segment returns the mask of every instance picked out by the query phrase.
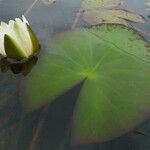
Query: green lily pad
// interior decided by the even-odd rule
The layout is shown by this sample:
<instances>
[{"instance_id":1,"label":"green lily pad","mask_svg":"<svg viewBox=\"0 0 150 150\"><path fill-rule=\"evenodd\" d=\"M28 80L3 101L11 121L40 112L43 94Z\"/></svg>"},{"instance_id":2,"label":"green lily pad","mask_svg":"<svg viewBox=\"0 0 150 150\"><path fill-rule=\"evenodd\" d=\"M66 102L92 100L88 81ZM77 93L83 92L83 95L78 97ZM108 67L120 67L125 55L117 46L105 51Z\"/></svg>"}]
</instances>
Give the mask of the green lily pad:
<instances>
[{"instance_id":1,"label":"green lily pad","mask_svg":"<svg viewBox=\"0 0 150 150\"><path fill-rule=\"evenodd\" d=\"M71 88L72 88L82 81L84 81L75 108L72 130L72 143L75 144L103 141L109 140L118 136L132 129L149 116L150 112L150 57L149 59L150 48L148 44L134 31L125 27L117 25L102 25L102 26L89 29L79 29L75 31L65 33L51 42L50 47L48 47L47 52L41 59L38 64L32 72L26 82L25 91L25 98L26 108L33 110L49 102L52 102L57 97Z\"/></svg>"},{"instance_id":2,"label":"green lily pad","mask_svg":"<svg viewBox=\"0 0 150 150\"><path fill-rule=\"evenodd\" d=\"M120 24L128 26L130 26L129 21L140 23L145 23L145 19L140 15L134 13L120 8L118 7L121 3L121 0L84 0L82 6L83 11L84 9L83 16L84 20L89 24L91 25L95 25L105 23L111 24L112 23L116 24Z\"/></svg>"},{"instance_id":3,"label":"green lily pad","mask_svg":"<svg viewBox=\"0 0 150 150\"><path fill-rule=\"evenodd\" d=\"M98 10L94 9L96 10L86 11L84 12L83 15L85 21L91 25L95 25L104 23L113 24L111 23L116 24L120 24L128 26L130 26L129 22L127 21L130 21L140 23L145 23L145 21L143 17L139 15L133 13L126 10L120 9L104 9Z\"/></svg>"}]
</instances>

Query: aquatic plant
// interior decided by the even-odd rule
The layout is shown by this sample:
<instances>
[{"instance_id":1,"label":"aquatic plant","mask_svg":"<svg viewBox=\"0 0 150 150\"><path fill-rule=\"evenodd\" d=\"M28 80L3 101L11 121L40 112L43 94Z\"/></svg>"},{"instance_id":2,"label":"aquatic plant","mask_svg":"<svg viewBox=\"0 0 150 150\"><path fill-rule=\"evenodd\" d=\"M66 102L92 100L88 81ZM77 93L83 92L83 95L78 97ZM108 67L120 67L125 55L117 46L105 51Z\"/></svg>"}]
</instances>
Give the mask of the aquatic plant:
<instances>
[{"instance_id":1,"label":"aquatic plant","mask_svg":"<svg viewBox=\"0 0 150 150\"><path fill-rule=\"evenodd\" d=\"M64 33L57 38L53 40L48 48L46 53L32 72L28 77L25 88L24 102L26 109L24 110L33 110L42 106L47 103L55 100L58 96L72 88L78 84L83 82L76 104L74 113L72 131L72 143L86 143L98 141L106 141L118 136L132 129L149 116L150 100L149 102L150 92L149 93L150 85L150 61L149 56L150 49L149 44L142 39L142 37L133 30L119 25L104 25L88 29L77 29L76 31Z\"/></svg>"},{"instance_id":2,"label":"aquatic plant","mask_svg":"<svg viewBox=\"0 0 150 150\"><path fill-rule=\"evenodd\" d=\"M145 23L145 19L140 15L136 14L132 12L121 8L120 6L122 2L122 0L84 0L81 7L82 15L84 20L91 25L95 25L104 23L111 24L111 23L120 24L128 26L130 26L130 24L128 21L141 23Z\"/></svg>"},{"instance_id":3,"label":"aquatic plant","mask_svg":"<svg viewBox=\"0 0 150 150\"><path fill-rule=\"evenodd\" d=\"M39 43L37 38L33 32L28 22L24 16L23 15L22 20L18 18L17 18L14 20L10 20L8 24L4 23L6 22L1 22L0 25L0 53L2 56L18 60L27 59L35 54L39 49Z\"/></svg>"},{"instance_id":4,"label":"aquatic plant","mask_svg":"<svg viewBox=\"0 0 150 150\"><path fill-rule=\"evenodd\" d=\"M17 97L20 101L22 114L20 113L20 121L17 127L17 137L14 138L15 142L11 142L16 146L21 140L26 144L28 148L23 145L23 149L41 149L45 149L45 144L48 149L46 139L53 150L58 148L53 148L52 143L56 144L59 149L66 149L66 146L61 146L64 144L68 146L68 140L70 143L70 134L72 144L83 144L107 141L119 136L133 129L143 121L149 117L150 113L150 91L150 44L143 39L130 25L128 21L144 23L145 19L141 16L130 11L120 8L121 0L84 0L76 15L72 14L75 18L72 24L72 29L74 29L60 35L56 35L55 39L51 40L46 52L44 50L38 62L37 58L33 59L28 59L27 63L21 62L12 64L5 59L1 60L0 65L1 71L6 72L9 68L16 74L21 73L24 75L30 74L21 80L21 94L15 85ZM59 1L57 7L51 7L54 13L48 13L52 16L45 17L46 23L40 20L39 15L36 19L38 23L42 24L41 28L42 34L44 31L43 26L53 31L62 31L62 26L71 27L67 23L68 17L64 16L57 27L55 23L49 26L49 23L55 21L56 16L59 4L64 3ZM88 23L88 28L83 28L75 29L80 16ZM35 0L24 14L27 15L39 0ZM12 123L5 116L6 120L0 126L5 127ZM53 4L54 0L41 0L46 4ZM8 89L14 93L14 87ZM46 138L42 135L46 130ZM36 61L37 65L31 70ZM30 135L30 138L27 138L26 133ZM61 127L63 131L63 135L60 131ZM39 144L43 143L44 148ZM9 82L12 86L14 82ZM7 95L8 91L3 93ZM143 135L148 137L147 133ZM50 18L50 22L46 21ZM70 131L70 123L72 125ZM20 134L24 138L20 138ZM10 148L15 150L18 148ZM66 0L64 5L67 5ZM14 80L11 75L11 80ZM49 32L51 34L56 32ZM68 99L71 101L69 104ZM97 25L91 27L91 25ZM72 115L72 109L74 112ZM100 24L104 25L98 26ZM76 102L74 106L75 99ZM48 8L47 6L46 13Z\"/></svg>"}]
</instances>

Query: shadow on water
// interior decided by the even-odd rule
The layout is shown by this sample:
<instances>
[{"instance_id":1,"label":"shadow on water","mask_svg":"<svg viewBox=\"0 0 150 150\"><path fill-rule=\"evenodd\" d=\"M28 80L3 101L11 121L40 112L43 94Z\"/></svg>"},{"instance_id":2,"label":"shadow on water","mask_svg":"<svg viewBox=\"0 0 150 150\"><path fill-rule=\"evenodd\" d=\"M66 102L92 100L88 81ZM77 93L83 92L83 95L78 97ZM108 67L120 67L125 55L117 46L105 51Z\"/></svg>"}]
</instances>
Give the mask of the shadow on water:
<instances>
[{"instance_id":1,"label":"shadow on water","mask_svg":"<svg viewBox=\"0 0 150 150\"><path fill-rule=\"evenodd\" d=\"M24 121L23 133L21 135L19 146L19 150L33 149L33 148L37 150L47 150L51 149L56 150L69 150L70 148L70 128L71 130L73 112L74 108L79 92L81 89L83 83L81 83L75 87L56 99L55 102L45 106L43 106L47 108L42 108L39 110L34 112L27 115ZM36 132L38 128L40 128L40 132L38 134L35 139Z\"/></svg>"},{"instance_id":2,"label":"shadow on water","mask_svg":"<svg viewBox=\"0 0 150 150\"><path fill-rule=\"evenodd\" d=\"M6 72L9 70L10 70L15 74L20 74L20 73L25 76L28 75L34 66L35 65L36 65L38 58L37 56L33 56L33 57L28 59L27 61L23 62L11 62L8 60L6 59L8 58L2 58L0 61L0 66L1 72L5 73Z\"/></svg>"}]
</instances>

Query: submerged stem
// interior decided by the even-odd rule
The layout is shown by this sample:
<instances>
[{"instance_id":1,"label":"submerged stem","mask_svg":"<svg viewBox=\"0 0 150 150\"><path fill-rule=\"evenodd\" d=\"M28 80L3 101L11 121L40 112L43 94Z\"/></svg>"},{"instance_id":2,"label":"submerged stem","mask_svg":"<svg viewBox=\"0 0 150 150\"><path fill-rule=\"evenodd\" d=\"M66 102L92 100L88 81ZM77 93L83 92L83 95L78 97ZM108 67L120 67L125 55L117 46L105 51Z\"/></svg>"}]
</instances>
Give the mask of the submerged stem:
<instances>
[{"instance_id":1,"label":"submerged stem","mask_svg":"<svg viewBox=\"0 0 150 150\"><path fill-rule=\"evenodd\" d=\"M46 105L43 110L42 113L39 118L39 122L38 123L34 134L30 144L29 146L29 150L36 150L36 147L39 140L39 137L41 133L45 120L48 108L48 105Z\"/></svg>"},{"instance_id":2,"label":"submerged stem","mask_svg":"<svg viewBox=\"0 0 150 150\"><path fill-rule=\"evenodd\" d=\"M27 16L28 14L32 9L39 0L34 0L34 2L30 5L26 11L25 10L24 16Z\"/></svg>"},{"instance_id":3,"label":"submerged stem","mask_svg":"<svg viewBox=\"0 0 150 150\"><path fill-rule=\"evenodd\" d=\"M17 126L16 125L16 130L17 134L16 132L14 139L14 144L12 145L14 145L12 149L13 150L17 150L19 139L20 138L23 127L24 117L25 119L25 115L26 114L22 113L21 117Z\"/></svg>"},{"instance_id":4,"label":"submerged stem","mask_svg":"<svg viewBox=\"0 0 150 150\"><path fill-rule=\"evenodd\" d=\"M81 15L82 7L82 5L79 10L76 14L75 18L71 27L71 30L74 30L78 22Z\"/></svg>"}]
</instances>

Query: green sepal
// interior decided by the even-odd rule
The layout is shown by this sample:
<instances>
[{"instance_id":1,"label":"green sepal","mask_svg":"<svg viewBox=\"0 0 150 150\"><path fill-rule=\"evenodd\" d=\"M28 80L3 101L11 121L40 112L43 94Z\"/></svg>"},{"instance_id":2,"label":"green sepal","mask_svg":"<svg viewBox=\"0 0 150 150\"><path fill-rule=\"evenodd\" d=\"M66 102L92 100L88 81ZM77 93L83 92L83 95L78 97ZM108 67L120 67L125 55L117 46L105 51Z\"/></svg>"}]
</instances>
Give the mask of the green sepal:
<instances>
[{"instance_id":1,"label":"green sepal","mask_svg":"<svg viewBox=\"0 0 150 150\"><path fill-rule=\"evenodd\" d=\"M29 25L27 24L26 23L27 29L28 30L32 43L33 48L32 46L33 50L33 54L34 53L38 51L40 47L39 42L36 36Z\"/></svg>"},{"instance_id":2,"label":"green sepal","mask_svg":"<svg viewBox=\"0 0 150 150\"><path fill-rule=\"evenodd\" d=\"M7 55L8 58L16 59L17 60L21 60L27 58L27 56L25 52L24 51L12 37L6 34L5 33L4 40L4 45L5 51Z\"/></svg>"}]
</instances>

